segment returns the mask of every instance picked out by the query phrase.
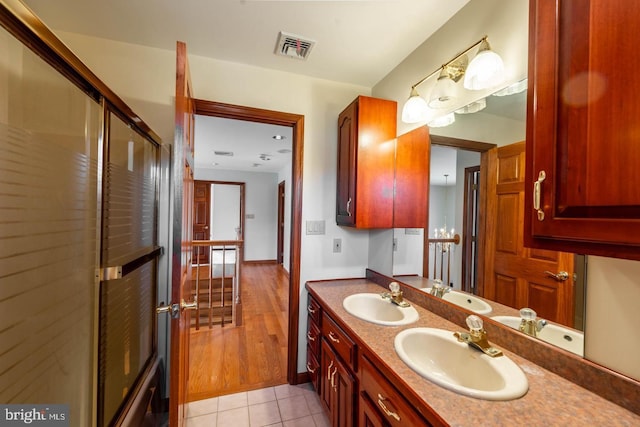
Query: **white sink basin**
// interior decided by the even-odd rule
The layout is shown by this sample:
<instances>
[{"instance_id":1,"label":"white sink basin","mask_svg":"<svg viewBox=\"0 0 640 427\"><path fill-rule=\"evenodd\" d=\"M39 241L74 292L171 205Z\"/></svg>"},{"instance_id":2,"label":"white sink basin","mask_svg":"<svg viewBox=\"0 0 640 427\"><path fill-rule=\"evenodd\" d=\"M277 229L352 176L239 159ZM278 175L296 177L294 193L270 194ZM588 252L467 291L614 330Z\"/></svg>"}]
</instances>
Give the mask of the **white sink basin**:
<instances>
[{"instance_id":1,"label":"white sink basin","mask_svg":"<svg viewBox=\"0 0 640 427\"><path fill-rule=\"evenodd\" d=\"M381 297L380 294L372 293L360 293L346 297L343 301L343 306L347 312L354 316L366 321L381 325L392 326L406 325L417 321L419 317L417 311L413 306L405 307L400 307L388 300Z\"/></svg>"},{"instance_id":2,"label":"white sink basin","mask_svg":"<svg viewBox=\"0 0 640 427\"><path fill-rule=\"evenodd\" d=\"M457 393L485 400L509 400L521 397L528 391L528 381L522 370L510 359L505 356L491 357L475 349L471 348L465 343L459 342L452 332L433 328L411 328L401 332L395 337L394 345L398 356L412 369L425 378L441 386Z\"/></svg>"},{"instance_id":3,"label":"white sink basin","mask_svg":"<svg viewBox=\"0 0 640 427\"><path fill-rule=\"evenodd\" d=\"M444 294L443 299L454 304L468 309L478 314L486 314L491 313L492 307L486 302L481 299L469 294L452 290ZM430 294L431 288L422 288L426 292Z\"/></svg>"},{"instance_id":4,"label":"white sink basin","mask_svg":"<svg viewBox=\"0 0 640 427\"><path fill-rule=\"evenodd\" d=\"M563 327L559 325L549 323L538 332L537 338L541 340L571 352L580 356L584 356L584 337L582 332ZM491 318L512 328L518 329L522 318L513 316L493 316Z\"/></svg>"}]
</instances>

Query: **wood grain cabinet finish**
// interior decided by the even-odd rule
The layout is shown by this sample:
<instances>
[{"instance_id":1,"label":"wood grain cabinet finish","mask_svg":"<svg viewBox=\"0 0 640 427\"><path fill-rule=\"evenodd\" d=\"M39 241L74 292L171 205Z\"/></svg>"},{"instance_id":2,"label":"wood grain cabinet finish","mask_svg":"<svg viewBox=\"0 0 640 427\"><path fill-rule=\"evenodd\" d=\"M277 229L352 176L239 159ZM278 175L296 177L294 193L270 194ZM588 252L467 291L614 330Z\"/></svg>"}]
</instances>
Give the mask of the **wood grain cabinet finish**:
<instances>
[{"instance_id":1,"label":"wood grain cabinet finish","mask_svg":"<svg viewBox=\"0 0 640 427\"><path fill-rule=\"evenodd\" d=\"M623 0L531 0L530 5L529 88L528 96L525 207L525 245L539 248L640 260L640 97L640 73L636 72L640 66L640 57L636 53L637 29L640 24L640 3Z\"/></svg>"},{"instance_id":2,"label":"wood grain cabinet finish","mask_svg":"<svg viewBox=\"0 0 640 427\"><path fill-rule=\"evenodd\" d=\"M393 207L393 228L427 228L429 195L430 157L430 141L429 130L427 126L422 126L402 135L397 138L395 160L395 189Z\"/></svg>"},{"instance_id":3,"label":"wood grain cabinet finish","mask_svg":"<svg viewBox=\"0 0 640 427\"><path fill-rule=\"evenodd\" d=\"M359 96L338 117L338 137L336 221L338 225L350 226L358 228L391 228L393 223L394 163L397 102L363 96Z\"/></svg>"},{"instance_id":4,"label":"wood grain cabinet finish","mask_svg":"<svg viewBox=\"0 0 640 427\"><path fill-rule=\"evenodd\" d=\"M321 390L322 385L320 380L322 375L323 369L319 362L321 356L320 352L321 334L320 323L322 316L322 311L321 307L313 297L309 294L307 309L308 316L307 339L307 371L314 387L319 394Z\"/></svg>"},{"instance_id":5,"label":"wood grain cabinet finish","mask_svg":"<svg viewBox=\"0 0 640 427\"><path fill-rule=\"evenodd\" d=\"M360 365L360 391L359 426L388 426L392 427L411 426L427 426L431 425L421 417L395 388L366 357L362 357Z\"/></svg>"},{"instance_id":6,"label":"wood grain cabinet finish","mask_svg":"<svg viewBox=\"0 0 640 427\"><path fill-rule=\"evenodd\" d=\"M323 373L321 380L321 399L330 416L331 423L333 427L353 427L355 419L355 392L357 389L357 384L352 373L345 365L337 354L327 340L323 338L321 345L321 369Z\"/></svg>"}]
</instances>

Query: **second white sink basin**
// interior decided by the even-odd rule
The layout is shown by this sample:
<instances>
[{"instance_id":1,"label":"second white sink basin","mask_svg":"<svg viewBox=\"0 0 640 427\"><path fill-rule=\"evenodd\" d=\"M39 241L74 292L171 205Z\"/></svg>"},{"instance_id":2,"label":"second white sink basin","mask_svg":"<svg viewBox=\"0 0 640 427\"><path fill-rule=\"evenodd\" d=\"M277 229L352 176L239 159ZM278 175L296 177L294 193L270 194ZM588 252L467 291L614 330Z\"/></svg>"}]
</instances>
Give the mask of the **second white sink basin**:
<instances>
[{"instance_id":1,"label":"second white sink basin","mask_svg":"<svg viewBox=\"0 0 640 427\"><path fill-rule=\"evenodd\" d=\"M442 299L457 305L468 309L478 314L487 314L492 312L492 307L486 302L479 298L469 294L452 290L443 295ZM431 288L424 288L423 290L430 294Z\"/></svg>"},{"instance_id":2,"label":"second white sink basin","mask_svg":"<svg viewBox=\"0 0 640 427\"><path fill-rule=\"evenodd\" d=\"M343 301L343 307L350 314L363 320L382 325L391 326L395 326L406 325L417 321L419 317L417 311L413 306L405 307L400 307L393 303L387 299L382 298L380 294L372 293L361 293L348 296Z\"/></svg>"},{"instance_id":3,"label":"second white sink basin","mask_svg":"<svg viewBox=\"0 0 640 427\"><path fill-rule=\"evenodd\" d=\"M485 400L509 400L521 397L528 391L528 382L524 373L512 360L505 356L491 357L475 349L471 348L465 343L459 342L452 332L433 328L411 328L400 332L396 337L394 343L395 349L399 357L413 370L427 379L441 386L457 393Z\"/></svg>"},{"instance_id":4,"label":"second white sink basin","mask_svg":"<svg viewBox=\"0 0 640 427\"><path fill-rule=\"evenodd\" d=\"M537 337L541 340L571 352L580 356L584 356L584 335L579 331L572 329L563 327L559 325L548 323L538 333ZM513 316L493 316L491 318L508 326L518 330L522 318Z\"/></svg>"}]
</instances>

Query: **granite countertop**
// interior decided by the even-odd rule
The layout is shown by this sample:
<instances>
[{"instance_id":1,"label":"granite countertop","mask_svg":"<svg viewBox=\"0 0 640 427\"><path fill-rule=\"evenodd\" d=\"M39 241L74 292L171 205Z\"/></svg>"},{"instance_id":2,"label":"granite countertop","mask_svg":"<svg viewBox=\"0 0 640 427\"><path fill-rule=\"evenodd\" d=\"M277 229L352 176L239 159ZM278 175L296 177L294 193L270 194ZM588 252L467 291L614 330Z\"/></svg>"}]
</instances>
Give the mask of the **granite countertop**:
<instances>
[{"instance_id":1,"label":"granite countertop","mask_svg":"<svg viewBox=\"0 0 640 427\"><path fill-rule=\"evenodd\" d=\"M418 321L410 325L395 327L381 326L356 318L345 311L341 300L352 294L366 292L378 293L382 290L380 286L366 279L348 279L307 283L307 289L328 309L329 315L347 328L346 332L379 357L406 387L410 388L445 421L452 426L497 426L501 425L560 426L636 426L640 425L640 416L633 413L513 353L501 348L526 374L529 384L529 389L526 395L519 399L508 401L486 401L457 394L428 381L409 368L396 354L393 343L396 334L405 329L416 327L431 327L454 331L461 330L459 326L413 303L420 316Z\"/></svg>"}]
</instances>

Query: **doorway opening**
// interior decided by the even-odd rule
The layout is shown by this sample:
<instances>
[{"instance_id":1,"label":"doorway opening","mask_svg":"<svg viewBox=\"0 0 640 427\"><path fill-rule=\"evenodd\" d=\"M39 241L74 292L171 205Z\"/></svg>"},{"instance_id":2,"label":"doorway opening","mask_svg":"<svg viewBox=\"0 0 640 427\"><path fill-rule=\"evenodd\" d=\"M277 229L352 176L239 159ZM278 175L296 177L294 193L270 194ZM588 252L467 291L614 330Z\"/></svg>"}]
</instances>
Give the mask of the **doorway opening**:
<instances>
[{"instance_id":1,"label":"doorway opening","mask_svg":"<svg viewBox=\"0 0 640 427\"><path fill-rule=\"evenodd\" d=\"M297 375L298 331L300 276L301 215L302 209L302 169L304 116L196 99L194 113L198 115L277 125L290 127L292 132L290 187L291 200L289 257L283 256L281 261L279 256L283 251L278 247L278 257L270 262L244 263L241 281L244 288L251 287L251 291L245 297L243 313L248 316L247 309L252 296L259 296L263 291L262 286L269 286L277 301L282 301L279 305L285 307L280 311L286 321L281 332L286 342L284 358L287 362L282 365L282 369L275 369L271 366L262 367L262 371L272 369L280 372L280 383L298 384L304 380L304 374ZM232 335L229 327L225 327L218 345L220 351L232 354L237 360L256 350L269 352L265 349L260 349L260 342L247 342L250 338ZM223 394L275 385L262 383L250 380L249 366L243 366L239 361L236 367L221 374L219 381L224 383L228 378L245 376L247 381L236 390L223 393ZM190 392L188 400L199 400L213 395L201 392L196 394ZM243 217L254 219L252 212L243 213ZM197 351L192 349L192 357L199 358ZM272 327L265 321L261 327L265 328ZM282 237L282 247L286 247L285 236ZM193 372L197 364L191 363ZM190 381L197 379L190 374ZM240 226L245 237L244 226ZM284 221L278 220L278 227Z\"/></svg>"}]
</instances>

